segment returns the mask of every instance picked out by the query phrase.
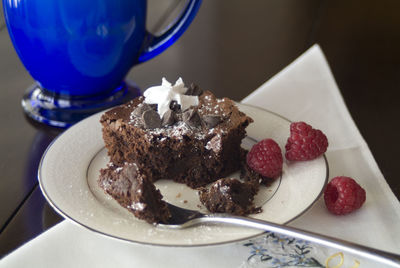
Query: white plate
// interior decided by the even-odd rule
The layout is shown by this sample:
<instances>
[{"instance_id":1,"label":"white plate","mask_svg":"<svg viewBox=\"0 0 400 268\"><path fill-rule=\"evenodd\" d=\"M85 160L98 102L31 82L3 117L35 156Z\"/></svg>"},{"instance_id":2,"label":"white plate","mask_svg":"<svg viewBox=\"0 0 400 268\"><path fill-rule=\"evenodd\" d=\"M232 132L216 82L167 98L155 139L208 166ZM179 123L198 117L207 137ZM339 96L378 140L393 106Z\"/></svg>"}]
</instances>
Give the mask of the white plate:
<instances>
[{"instance_id":1,"label":"white plate","mask_svg":"<svg viewBox=\"0 0 400 268\"><path fill-rule=\"evenodd\" d=\"M216 225L208 225L195 227L184 230L170 230L159 228L138 219L103 192L96 182L100 168L104 167L109 160L105 150L99 121L101 114L97 114L80 122L67 130L51 144L45 153L40 164L38 176L41 189L45 197L57 212L67 219L98 233L123 240L147 244L171 246L194 246L218 244L241 240L253 237L262 233L262 231L239 227ZM285 162L282 177L274 182L270 188L263 187L256 197L255 204L262 207L264 212L250 216L256 218L283 224L294 219L306 211L319 197L327 181L328 175L328 165L324 155L312 161L289 163ZM257 140L272 138L279 144L284 152L284 146L289 135L289 121L279 115L247 105L238 104L240 109L255 120L247 129L248 136ZM175 183L171 181L160 181L155 184L164 196L165 200L176 205L193 209L198 209L199 201L196 192L184 185ZM250 139L246 139L244 146L249 146Z\"/></svg>"}]
</instances>

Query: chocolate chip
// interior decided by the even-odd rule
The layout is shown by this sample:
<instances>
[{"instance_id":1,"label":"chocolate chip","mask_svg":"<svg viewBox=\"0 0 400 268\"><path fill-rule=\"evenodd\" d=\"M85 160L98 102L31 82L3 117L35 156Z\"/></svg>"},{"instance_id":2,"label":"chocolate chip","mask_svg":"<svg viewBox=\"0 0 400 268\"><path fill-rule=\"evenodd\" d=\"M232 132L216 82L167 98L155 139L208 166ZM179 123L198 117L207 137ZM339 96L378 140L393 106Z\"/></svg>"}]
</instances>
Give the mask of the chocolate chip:
<instances>
[{"instance_id":1,"label":"chocolate chip","mask_svg":"<svg viewBox=\"0 0 400 268\"><path fill-rule=\"evenodd\" d=\"M150 129L158 128L161 127L161 119L158 113L155 111L151 109L146 111L142 114L142 118L145 128Z\"/></svg>"},{"instance_id":2,"label":"chocolate chip","mask_svg":"<svg viewBox=\"0 0 400 268\"><path fill-rule=\"evenodd\" d=\"M182 121L183 121L189 126L193 128L200 127L201 125L201 119L199 115L195 109L191 109L186 111L182 114Z\"/></svg>"},{"instance_id":3,"label":"chocolate chip","mask_svg":"<svg viewBox=\"0 0 400 268\"><path fill-rule=\"evenodd\" d=\"M177 112L181 110L181 106L180 103L179 105L177 101L173 100L170 102L169 108L173 111Z\"/></svg>"},{"instance_id":4,"label":"chocolate chip","mask_svg":"<svg viewBox=\"0 0 400 268\"><path fill-rule=\"evenodd\" d=\"M221 122L222 122L222 118L220 116L216 115L206 115L202 118L207 128L213 128Z\"/></svg>"},{"instance_id":5,"label":"chocolate chip","mask_svg":"<svg viewBox=\"0 0 400 268\"><path fill-rule=\"evenodd\" d=\"M133 110L132 114L137 117L141 117L145 111L149 110L153 110L153 107L150 105L146 103L142 103L140 104ZM157 106L156 107L157 109Z\"/></svg>"},{"instance_id":6,"label":"chocolate chip","mask_svg":"<svg viewBox=\"0 0 400 268\"><path fill-rule=\"evenodd\" d=\"M164 113L162 120L162 126L170 126L174 124L175 122L175 112L172 110L168 110L168 111Z\"/></svg>"},{"instance_id":7,"label":"chocolate chip","mask_svg":"<svg viewBox=\"0 0 400 268\"><path fill-rule=\"evenodd\" d=\"M181 112L177 112L179 113L174 113L175 122L183 121L183 113Z\"/></svg>"},{"instance_id":8,"label":"chocolate chip","mask_svg":"<svg viewBox=\"0 0 400 268\"><path fill-rule=\"evenodd\" d=\"M185 121L186 121L188 120L190 116L192 111L193 111L191 108L190 110L186 110L183 114L182 112L182 119L180 120Z\"/></svg>"},{"instance_id":9,"label":"chocolate chip","mask_svg":"<svg viewBox=\"0 0 400 268\"><path fill-rule=\"evenodd\" d=\"M196 96L200 96L203 92L203 90L197 85L193 83L192 82L185 94L186 95Z\"/></svg>"}]
</instances>

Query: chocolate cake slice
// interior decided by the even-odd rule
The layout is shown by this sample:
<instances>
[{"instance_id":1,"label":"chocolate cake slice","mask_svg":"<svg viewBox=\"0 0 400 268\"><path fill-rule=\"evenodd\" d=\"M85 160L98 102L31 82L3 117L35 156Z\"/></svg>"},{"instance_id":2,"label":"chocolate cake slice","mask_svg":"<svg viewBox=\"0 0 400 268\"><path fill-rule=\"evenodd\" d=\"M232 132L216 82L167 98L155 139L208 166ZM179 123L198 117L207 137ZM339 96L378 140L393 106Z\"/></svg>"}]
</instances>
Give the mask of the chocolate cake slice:
<instances>
[{"instance_id":1,"label":"chocolate cake slice","mask_svg":"<svg viewBox=\"0 0 400 268\"><path fill-rule=\"evenodd\" d=\"M254 197L258 190L258 188L253 183L247 182L240 182L239 180L232 178L222 178L213 183L209 188L204 188L199 191L200 202L212 213L227 213L237 215L246 215L260 212L261 208L255 207L253 203Z\"/></svg>"},{"instance_id":2,"label":"chocolate cake slice","mask_svg":"<svg viewBox=\"0 0 400 268\"><path fill-rule=\"evenodd\" d=\"M131 212L138 218L146 221L149 223L162 223L167 221L171 216L166 203L162 200L162 196L159 190L156 189L153 183L146 178L146 176L142 175L135 164L127 163L121 167L117 167L113 165L108 165L108 167L100 170L100 176L98 182L100 187L120 204Z\"/></svg>"},{"instance_id":3,"label":"chocolate cake slice","mask_svg":"<svg viewBox=\"0 0 400 268\"><path fill-rule=\"evenodd\" d=\"M209 91L204 92L198 87L193 85L187 88L177 82L174 87L167 83L167 90L163 90L158 87L151 88L143 94L145 95L106 112L100 120L103 127L103 137L111 162L121 168L125 162L135 163L141 172L150 180L154 182L160 179L168 179L183 183L193 188L204 186L239 169L241 164L241 149L240 144L246 133L245 129L253 120L240 111L232 100L226 98L218 99Z\"/></svg>"}]
</instances>

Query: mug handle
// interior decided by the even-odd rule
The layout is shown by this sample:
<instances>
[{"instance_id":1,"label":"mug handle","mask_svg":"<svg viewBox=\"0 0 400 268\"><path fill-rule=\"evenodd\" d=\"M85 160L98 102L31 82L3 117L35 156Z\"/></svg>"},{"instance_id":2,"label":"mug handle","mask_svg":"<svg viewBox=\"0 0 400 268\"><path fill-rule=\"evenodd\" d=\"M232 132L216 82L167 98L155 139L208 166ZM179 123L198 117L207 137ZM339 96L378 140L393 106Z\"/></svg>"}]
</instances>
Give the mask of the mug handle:
<instances>
[{"instance_id":1,"label":"mug handle","mask_svg":"<svg viewBox=\"0 0 400 268\"><path fill-rule=\"evenodd\" d=\"M166 31L160 36L156 36L148 32L146 38L145 45L138 59L138 63L144 62L156 56L162 52L174 43L185 31L193 20L197 13L201 4L202 0L190 0L182 14L178 20Z\"/></svg>"}]
</instances>

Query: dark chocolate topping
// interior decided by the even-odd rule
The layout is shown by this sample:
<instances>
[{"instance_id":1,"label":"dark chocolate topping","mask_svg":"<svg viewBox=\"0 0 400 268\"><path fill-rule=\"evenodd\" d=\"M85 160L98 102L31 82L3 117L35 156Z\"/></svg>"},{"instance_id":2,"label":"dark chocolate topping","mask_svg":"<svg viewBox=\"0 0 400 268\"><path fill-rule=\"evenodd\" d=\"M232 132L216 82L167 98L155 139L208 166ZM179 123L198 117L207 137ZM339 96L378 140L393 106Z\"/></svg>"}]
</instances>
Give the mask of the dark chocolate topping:
<instances>
[{"instance_id":1,"label":"dark chocolate topping","mask_svg":"<svg viewBox=\"0 0 400 268\"><path fill-rule=\"evenodd\" d=\"M202 118L207 128L213 128L221 122L222 122L222 120L221 116L217 115L206 115Z\"/></svg>"},{"instance_id":2,"label":"dark chocolate topping","mask_svg":"<svg viewBox=\"0 0 400 268\"><path fill-rule=\"evenodd\" d=\"M160 128L162 124L161 123L161 119L158 113L155 111L151 109L144 112L143 111L142 118L145 128L150 129Z\"/></svg>"},{"instance_id":3,"label":"dark chocolate topping","mask_svg":"<svg viewBox=\"0 0 400 268\"><path fill-rule=\"evenodd\" d=\"M178 101L172 100L170 103L169 107L172 111L179 112L181 109L181 105L176 102Z\"/></svg>"},{"instance_id":4,"label":"dark chocolate topping","mask_svg":"<svg viewBox=\"0 0 400 268\"><path fill-rule=\"evenodd\" d=\"M175 112L173 110L169 110L163 115L162 122L162 126L170 126L174 124L176 120L174 119L176 119Z\"/></svg>"},{"instance_id":5,"label":"dark chocolate topping","mask_svg":"<svg viewBox=\"0 0 400 268\"><path fill-rule=\"evenodd\" d=\"M137 117L141 117L144 112L150 110L154 109L149 105L145 103L142 103L140 104L134 109L132 113L133 113L133 115Z\"/></svg>"},{"instance_id":6,"label":"dark chocolate topping","mask_svg":"<svg viewBox=\"0 0 400 268\"><path fill-rule=\"evenodd\" d=\"M201 127L201 119L198 113L195 109L189 109L182 114L182 121L183 121L189 126L193 128Z\"/></svg>"}]
</instances>

